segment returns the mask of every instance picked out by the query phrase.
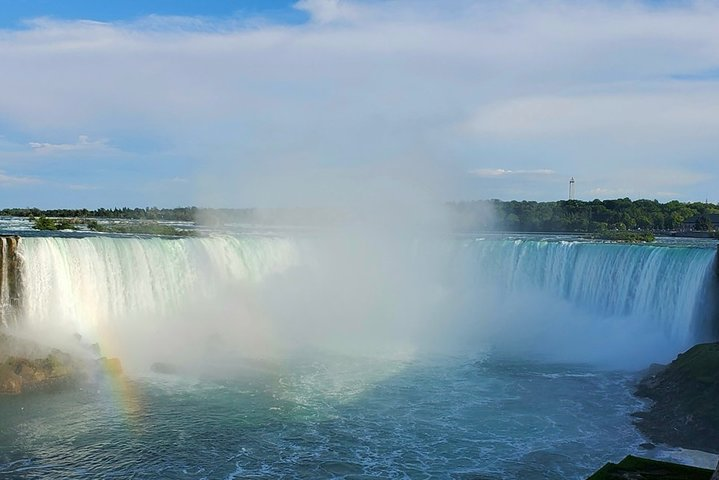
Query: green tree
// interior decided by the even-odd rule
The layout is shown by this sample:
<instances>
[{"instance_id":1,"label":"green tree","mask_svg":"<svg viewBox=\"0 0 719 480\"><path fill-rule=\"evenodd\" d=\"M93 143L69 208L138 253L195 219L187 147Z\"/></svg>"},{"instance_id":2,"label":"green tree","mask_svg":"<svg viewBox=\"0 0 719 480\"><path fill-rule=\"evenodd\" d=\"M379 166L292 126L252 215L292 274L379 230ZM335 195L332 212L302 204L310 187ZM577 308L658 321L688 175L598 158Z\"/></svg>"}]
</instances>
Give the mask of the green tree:
<instances>
[{"instance_id":1,"label":"green tree","mask_svg":"<svg viewBox=\"0 0 719 480\"><path fill-rule=\"evenodd\" d=\"M52 219L44 216L40 216L34 220L33 228L39 230L57 230L56 222Z\"/></svg>"},{"instance_id":2,"label":"green tree","mask_svg":"<svg viewBox=\"0 0 719 480\"><path fill-rule=\"evenodd\" d=\"M713 225L710 219L705 215L700 215L696 222L695 221L694 230L699 231L713 231Z\"/></svg>"}]
</instances>

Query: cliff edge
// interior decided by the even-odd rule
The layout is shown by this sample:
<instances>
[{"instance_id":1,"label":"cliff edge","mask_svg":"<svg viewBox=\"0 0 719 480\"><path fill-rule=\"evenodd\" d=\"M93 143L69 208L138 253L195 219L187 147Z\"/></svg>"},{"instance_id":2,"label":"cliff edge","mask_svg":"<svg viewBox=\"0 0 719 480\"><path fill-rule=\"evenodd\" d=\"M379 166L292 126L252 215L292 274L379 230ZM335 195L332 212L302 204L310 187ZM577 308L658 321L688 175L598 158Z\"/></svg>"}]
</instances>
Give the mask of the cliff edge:
<instances>
[{"instance_id":1,"label":"cliff edge","mask_svg":"<svg viewBox=\"0 0 719 480\"><path fill-rule=\"evenodd\" d=\"M648 411L633 414L637 419L635 423L641 432L654 442L666 444L672 446L698 450L719 454L719 342L697 345L680 355L670 364L647 375L639 384L636 392L637 396L651 399L653 403Z\"/></svg>"}]
</instances>

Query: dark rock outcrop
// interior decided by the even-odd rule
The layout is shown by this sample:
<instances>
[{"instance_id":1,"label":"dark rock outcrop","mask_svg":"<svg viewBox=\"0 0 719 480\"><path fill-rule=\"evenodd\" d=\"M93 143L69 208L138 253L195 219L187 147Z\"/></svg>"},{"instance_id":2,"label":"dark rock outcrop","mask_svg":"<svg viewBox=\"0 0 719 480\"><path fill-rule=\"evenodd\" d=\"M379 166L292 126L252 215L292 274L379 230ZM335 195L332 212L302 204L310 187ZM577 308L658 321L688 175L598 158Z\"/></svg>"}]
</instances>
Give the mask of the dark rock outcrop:
<instances>
[{"instance_id":1,"label":"dark rock outcrop","mask_svg":"<svg viewBox=\"0 0 719 480\"><path fill-rule=\"evenodd\" d=\"M22 284L20 262L20 258L17 251L20 240L18 236L0 236L0 325L9 326L14 326L17 322L16 315L21 303L21 296Z\"/></svg>"},{"instance_id":2,"label":"dark rock outcrop","mask_svg":"<svg viewBox=\"0 0 719 480\"><path fill-rule=\"evenodd\" d=\"M163 362L156 362L151 365L151 371L157 373L168 375L176 375L180 373L180 369L175 365L169 363Z\"/></svg>"},{"instance_id":3,"label":"dark rock outcrop","mask_svg":"<svg viewBox=\"0 0 719 480\"><path fill-rule=\"evenodd\" d=\"M638 385L636 395L654 400L648 412L635 413L637 427L653 442L663 443L673 446L719 453L719 343L698 344L680 355L667 367L645 377Z\"/></svg>"},{"instance_id":4,"label":"dark rock outcrop","mask_svg":"<svg viewBox=\"0 0 719 480\"><path fill-rule=\"evenodd\" d=\"M709 480L712 474L711 470L671 463L637 457L629 455L618 464L608 463L587 479L590 480L651 480L655 479L670 480Z\"/></svg>"}]
</instances>

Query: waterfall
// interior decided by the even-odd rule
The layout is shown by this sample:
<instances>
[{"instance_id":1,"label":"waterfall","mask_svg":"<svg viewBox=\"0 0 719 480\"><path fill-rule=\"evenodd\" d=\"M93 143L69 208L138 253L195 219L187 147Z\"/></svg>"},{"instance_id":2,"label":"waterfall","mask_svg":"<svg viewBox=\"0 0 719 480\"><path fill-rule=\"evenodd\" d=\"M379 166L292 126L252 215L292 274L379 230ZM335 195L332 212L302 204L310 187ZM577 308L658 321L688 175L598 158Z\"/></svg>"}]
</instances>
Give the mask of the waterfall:
<instances>
[{"instance_id":1,"label":"waterfall","mask_svg":"<svg viewBox=\"0 0 719 480\"><path fill-rule=\"evenodd\" d=\"M478 239L464 242L453 260L464 272L469 284L494 287L493 293L510 303L531 291L547 301L534 305L539 311L551 302L563 301L572 306L575 312L584 312L600 323L606 319L620 321L635 331L643 331L648 335L660 334L679 348L710 337L711 324L716 322L712 301L715 296L714 250L709 248L586 242L580 241L492 240Z\"/></svg>"},{"instance_id":2,"label":"waterfall","mask_svg":"<svg viewBox=\"0 0 719 480\"><path fill-rule=\"evenodd\" d=\"M251 345L251 336L282 337L286 345L324 336L327 343L369 344L377 339L405 339L415 334L419 343L438 343L451 334L469 343L515 337L553 350L591 350L586 340L603 340L629 355L639 339L647 339L645 359L662 360L696 342L717 336L715 250L708 248L527 239L454 239L441 241L387 242L379 240L369 246L361 238L339 246L319 239L245 235L181 239L89 237L81 238L43 237L2 237L0 296L3 325L21 324L39 330L58 327L91 338L100 328L130 322L148 328L154 324L161 337L178 328L178 319L199 324L188 335L222 336L227 326L243 322L235 333ZM216 321L213 333L202 332L202 322Z\"/></svg>"},{"instance_id":3,"label":"waterfall","mask_svg":"<svg viewBox=\"0 0 719 480\"><path fill-rule=\"evenodd\" d=\"M167 317L200 302L213 300L217 294L244 282L255 282L296 262L297 253L289 240L266 237L227 237L181 239L88 237L84 238L36 237L23 238L18 249L22 262L23 291L22 318L29 326L43 327L47 324L61 326L84 335L105 324L138 317Z\"/></svg>"}]
</instances>

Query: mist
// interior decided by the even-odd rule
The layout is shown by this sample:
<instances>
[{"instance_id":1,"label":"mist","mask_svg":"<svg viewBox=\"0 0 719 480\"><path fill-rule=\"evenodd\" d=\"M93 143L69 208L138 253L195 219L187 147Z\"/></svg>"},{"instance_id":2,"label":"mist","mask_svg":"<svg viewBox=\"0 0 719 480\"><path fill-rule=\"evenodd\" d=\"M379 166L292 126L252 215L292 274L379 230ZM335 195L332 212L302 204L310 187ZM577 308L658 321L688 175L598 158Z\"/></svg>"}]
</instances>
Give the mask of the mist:
<instances>
[{"instance_id":1,"label":"mist","mask_svg":"<svg viewBox=\"0 0 719 480\"><path fill-rule=\"evenodd\" d=\"M642 251L617 245L618 252L598 246L584 249L574 266L568 269L577 246L504 240L452 234L441 207L432 220L424 218L420 223L387 211L365 216L347 224L275 234L258 230L238 236L218 233L202 239L23 239L25 312L21 322L34 338L53 344L65 338L65 346L79 346L74 334L80 334L86 349L97 342L100 355L120 357L129 370L145 372L159 361L192 375L228 375L292 364L292 358L323 355L391 361L451 357L472 359L487 353L561 363L587 363L601 368L640 369L652 362L666 362L693 341L694 310L702 305L703 279L698 274L713 252L696 251L687 268L675 271L676 278L656 277L675 250L655 252L652 264L643 265L641 258L621 259ZM609 286L604 277L631 265L642 280ZM70 262L74 258L86 258L87 262Z\"/></svg>"}]
</instances>

